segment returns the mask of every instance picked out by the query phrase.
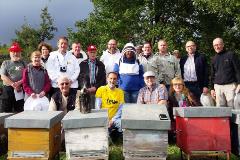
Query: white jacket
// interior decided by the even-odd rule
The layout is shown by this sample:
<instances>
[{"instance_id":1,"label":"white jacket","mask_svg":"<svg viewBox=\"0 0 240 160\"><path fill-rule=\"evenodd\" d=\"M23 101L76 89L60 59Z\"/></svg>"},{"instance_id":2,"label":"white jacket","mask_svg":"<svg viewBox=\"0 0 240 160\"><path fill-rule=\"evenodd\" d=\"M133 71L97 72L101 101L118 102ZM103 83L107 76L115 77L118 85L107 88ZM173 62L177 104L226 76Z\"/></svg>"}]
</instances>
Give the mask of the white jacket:
<instances>
[{"instance_id":1,"label":"white jacket","mask_svg":"<svg viewBox=\"0 0 240 160\"><path fill-rule=\"evenodd\" d=\"M78 88L78 83L77 79L79 75L80 71L79 63L78 62L76 58L71 52L67 52L64 56L59 52L58 51L55 51L51 52L47 62L46 64L46 68L48 72L49 77L51 80L52 87L57 88L57 80L61 75L65 75L72 81L71 88ZM66 67L66 72L60 72L60 67Z\"/></svg>"}]
</instances>

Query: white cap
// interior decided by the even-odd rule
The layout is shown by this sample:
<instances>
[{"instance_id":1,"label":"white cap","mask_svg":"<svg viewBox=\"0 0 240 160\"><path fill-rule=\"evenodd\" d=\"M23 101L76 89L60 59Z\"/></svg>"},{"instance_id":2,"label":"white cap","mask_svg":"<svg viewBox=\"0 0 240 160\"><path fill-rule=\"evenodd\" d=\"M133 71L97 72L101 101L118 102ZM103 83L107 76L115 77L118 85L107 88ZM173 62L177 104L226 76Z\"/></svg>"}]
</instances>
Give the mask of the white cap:
<instances>
[{"instance_id":1,"label":"white cap","mask_svg":"<svg viewBox=\"0 0 240 160\"><path fill-rule=\"evenodd\" d=\"M148 71L144 73L143 77L155 77L155 73L152 71Z\"/></svg>"}]
</instances>

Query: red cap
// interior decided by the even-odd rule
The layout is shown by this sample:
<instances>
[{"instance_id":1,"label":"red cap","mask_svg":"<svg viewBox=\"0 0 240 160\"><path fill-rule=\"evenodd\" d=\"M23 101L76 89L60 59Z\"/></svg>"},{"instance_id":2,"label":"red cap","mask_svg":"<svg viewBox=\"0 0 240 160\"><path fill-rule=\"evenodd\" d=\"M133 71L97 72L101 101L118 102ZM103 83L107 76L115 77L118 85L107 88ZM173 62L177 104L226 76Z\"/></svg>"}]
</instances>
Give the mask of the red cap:
<instances>
[{"instance_id":1,"label":"red cap","mask_svg":"<svg viewBox=\"0 0 240 160\"><path fill-rule=\"evenodd\" d=\"M88 52L94 51L98 50L97 49L95 45L89 45L87 49Z\"/></svg>"},{"instance_id":2,"label":"red cap","mask_svg":"<svg viewBox=\"0 0 240 160\"><path fill-rule=\"evenodd\" d=\"M12 43L11 47L8 49L10 53L11 52L21 52L22 50L17 42L13 42L15 43Z\"/></svg>"}]
</instances>

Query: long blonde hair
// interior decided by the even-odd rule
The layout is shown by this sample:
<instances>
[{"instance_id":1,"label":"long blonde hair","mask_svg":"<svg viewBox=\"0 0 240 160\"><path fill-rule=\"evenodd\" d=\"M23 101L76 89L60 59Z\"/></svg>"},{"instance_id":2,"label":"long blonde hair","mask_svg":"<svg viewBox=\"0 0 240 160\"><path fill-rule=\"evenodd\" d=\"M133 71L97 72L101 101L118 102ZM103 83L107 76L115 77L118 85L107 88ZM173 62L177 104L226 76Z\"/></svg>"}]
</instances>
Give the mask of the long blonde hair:
<instances>
[{"instance_id":1,"label":"long blonde hair","mask_svg":"<svg viewBox=\"0 0 240 160\"><path fill-rule=\"evenodd\" d=\"M190 95L189 94L189 91L187 87L185 85L183 79L179 77L176 77L172 79L171 82L170 86L169 95L172 96L174 95L175 91L173 88L173 84L177 84L175 83L182 84L183 85L183 89L182 93L186 96Z\"/></svg>"}]
</instances>

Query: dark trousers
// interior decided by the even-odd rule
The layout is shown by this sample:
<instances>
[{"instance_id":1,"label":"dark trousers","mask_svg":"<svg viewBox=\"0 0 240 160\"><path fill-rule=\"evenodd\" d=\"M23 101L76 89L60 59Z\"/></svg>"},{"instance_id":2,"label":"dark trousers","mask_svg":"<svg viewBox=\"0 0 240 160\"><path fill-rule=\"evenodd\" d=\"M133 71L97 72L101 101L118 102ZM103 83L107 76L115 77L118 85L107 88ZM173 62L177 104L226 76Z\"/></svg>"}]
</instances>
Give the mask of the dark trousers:
<instances>
[{"instance_id":1,"label":"dark trousers","mask_svg":"<svg viewBox=\"0 0 240 160\"><path fill-rule=\"evenodd\" d=\"M13 87L9 86L3 86L3 89L1 97L1 107L0 112L22 112L23 110L24 103L24 99L16 101Z\"/></svg>"}]
</instances>

